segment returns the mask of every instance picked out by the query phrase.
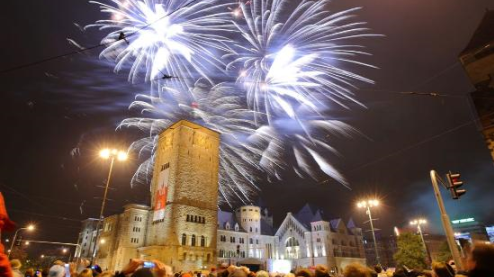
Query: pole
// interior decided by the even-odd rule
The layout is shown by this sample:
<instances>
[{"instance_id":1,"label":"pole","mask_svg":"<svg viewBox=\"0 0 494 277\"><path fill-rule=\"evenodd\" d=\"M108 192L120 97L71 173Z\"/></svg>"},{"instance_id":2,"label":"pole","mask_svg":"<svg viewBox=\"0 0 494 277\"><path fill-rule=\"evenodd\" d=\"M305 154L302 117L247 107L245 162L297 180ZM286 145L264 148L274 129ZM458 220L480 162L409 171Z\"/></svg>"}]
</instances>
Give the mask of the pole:
<instances>
[{"instance_id":1,"label":"pole","mask_svg":"<svg viewBox=\"0 0 494 277\"><path fill-rule=\"evenodd\" d=\"M94 248L91 259L91 265L93 264L97 251L98 243L99 239L101 222L102 222L103 218L107 195L111 177L115 157L113 156L112 155L111 159L109 171L105 189L101 207L99 218L96 228L96 238Z\"/></svg>"},{"instance_id":2,"label":"pole","mask_svg":"<svg viewBox=\"0 0 494 277\"><path fill-rule=\"evenodd\" d=\"M371 230L373 238L374 245L376 257L377 264L381 265L380 264L380 260L378 251L376 238L374 229L372 216L371 213L370 206L367 206L367 212L369 216L369 223L370 221Z\"/></svg>"},{"instance_id":3,"label":"pole","mask_svg":"<svg viewBox=\"0 0 494 277\"><path fill-rule=\"evenodd\" d=\"M434 191L435 196L440 210L442 223L445 232L446 238L453 258L458 271L464 269L463 265L454 236L454 235L450 220L445 208L439 188L437 179L438 175L434 169L430 171L431 180Z\"/></svg>"},{"instance_id":4,"label":"pole","mask_svg":"<svg viewBox=\"0 0 494 277\"><path fill-rule=\"evenodd\" d=\"M25 228L21 228L17 229L14 235L13 240L11 243L10 250L10 252L8 254L8 258L10 258L11 253L12 253L15 242L17 238L17 235L20 230L27 229Z\"/></svg>"},{"instance_id":5,"label":"pole","mask_svg":"<svg viewBox=\"0 0 494 277\"><path fill-rule=\"evenodd\" d=\"M421 225L419 222L417 225L418 231L420 235L424 248L425 251L428 259L429 259L429 262L432 263L432 260L426 244L421 227Z\"/></svg>"}]
</instances>

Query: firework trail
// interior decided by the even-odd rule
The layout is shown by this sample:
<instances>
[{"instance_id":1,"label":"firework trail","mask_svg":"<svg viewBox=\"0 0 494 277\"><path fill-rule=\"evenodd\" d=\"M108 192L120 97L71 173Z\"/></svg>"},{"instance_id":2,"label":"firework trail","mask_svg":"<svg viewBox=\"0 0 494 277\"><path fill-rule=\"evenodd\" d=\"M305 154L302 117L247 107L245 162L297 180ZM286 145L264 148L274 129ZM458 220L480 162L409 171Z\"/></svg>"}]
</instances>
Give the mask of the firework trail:
<instances>
[{"instance_id":1,"label":"firework trail","mask_svg":"<svg viewBox=\"0 0 494 277\"><path fill-rule=\"evenodd\" d=\"M268 180L274 179L281 180L285 170L291 169L301 178L305 178L309 177L320 182L321 172L348 188L349 184L345 179L331 163L328 158L329 154L335 156L341 156L336 149L330 146L327 141L336 137L345 138L350 138L356 135L360 134L356 129L341 121L324 119L318 116L312 116L303 121L300 121L288 118L274 120L271 125L265 125L258 129L254 134L249 137L249 143L258 149L262 149L261 159L259 163L264 172L268 173ZM294 158L295 164L288 164L286 161Z\"/></svg>"},{"instance_id":2,"label":"firework trail","mask_svg":"<svg viewBox=\"0 0 494 277\"><path fill-rule=\"evenodd\" d=\"M221 34L232 30L229 20L228 4L218 4L217 0L162 1L158 0L111 0L112 5L93 1L89 2L100 5L101 12L111 14L111 19L99 20L95 23L87 26L85 28L97 27L101 30L110 30L101 43L107 46L99 56L116 61L115 72L129 67L129 81L134 83L140 75L144 75L144 80L148 81L164 75L180 77L172 81L184 86L188 78L196 80L200 77L204 78L213 83L208 72L213 70L223 72L224 64L219 58L218 52L230 51L226 45L231 40Z\"/></svg>"},{"instance_id":3,"label":"firework trail","mask_svg":"<svg viewBox=\"0 0 494 277\"><path fill-rule=\"evenodd\" d=\"M131 145L131 149L138 151L140 158L147 158L139 167L132 180L133 184L143 183L149 184L153 169L154 156L159 134L178 120L187 119L221 133L220 154L220 183L219 187L220 197L220 203L230 204L235 201L239 200L245 203L250 203L252 194L256 193L259 189L254 182L255 171L261 170L258 164L262 151L246 144L247 137L256 132L256 127L253 120L254 112L250 110L243 108L241 99L235 93L235 86L222 83L212 86L205 81L200 80L194 85L189 94L185 94L172 88L164 87L158 98L147 95L139 95L136 100L131 104L130 108L139 110L145 117L128 118L122 121L119 127L136 128L144 132L146 136ZM257 135L263 139L263 134Z\"/></svg>"},{"instance_id":4,"label":"firework trail","mask_svg":"<svg viewBox=\"0 0 494 277\"><path fill-rule=\"evenodd\" d=\"M329 100L347 108L345 102L349 101L361 104L354 98L350 89L355 88L353 81L372 83L372 81L343 68L344 63L371 66L356 60L356 56L368 54L361 50L362 46L346 43L351 39L376 36L369 34L364 22L349 22L357 8L333 14L326 8L330 0L310 1L301 1L297 4L288 0L252 0L245 2L240 2L238 8L231 12L236 19L233 23L244 39L235 41L235 49L239 49L236 54L228 54L224 56L232 59L227 66L228 70L238 73L237 81L245 87L249 106L270 123L276 118L286 116L296 119L295 111L298 106L305 106L316 112L316 106L323 105Z\"/></svg>"}]
</instances>

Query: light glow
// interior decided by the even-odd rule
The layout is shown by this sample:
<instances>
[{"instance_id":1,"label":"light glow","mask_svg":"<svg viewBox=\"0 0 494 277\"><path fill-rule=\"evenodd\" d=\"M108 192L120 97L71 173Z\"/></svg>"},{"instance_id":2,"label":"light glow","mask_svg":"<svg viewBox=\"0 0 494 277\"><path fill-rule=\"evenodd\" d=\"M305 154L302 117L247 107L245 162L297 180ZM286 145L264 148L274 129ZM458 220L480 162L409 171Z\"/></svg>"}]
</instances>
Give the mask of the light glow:
<instances>
[{"instance_id":1,"label":"light glow","mask_svg":"<svg viewBox=\"0 0 494 277\"><path fill-rule=\"evenodd\" d=\"M101 158L108 159L110 156L110 150L108 149L104 149L99 152L101 153L99 153Z\"/></svg>"}]
</instances>

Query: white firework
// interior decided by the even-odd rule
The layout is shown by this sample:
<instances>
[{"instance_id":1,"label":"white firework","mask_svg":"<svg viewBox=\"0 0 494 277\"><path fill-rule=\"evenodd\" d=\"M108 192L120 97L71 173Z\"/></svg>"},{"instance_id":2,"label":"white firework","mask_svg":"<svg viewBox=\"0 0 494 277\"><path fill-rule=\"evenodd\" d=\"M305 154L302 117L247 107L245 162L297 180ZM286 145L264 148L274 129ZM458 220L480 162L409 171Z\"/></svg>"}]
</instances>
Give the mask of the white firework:
<instances>
[{"instance_id":1,"label":"white firework","mask_svg":"<svg viewBox=\"0 0 494 277\"><path fill-rule=\"evenodd\" d=\"M153 80L167 75L175 77L172 81L182 85L190 78L195 80L200 77L205 78L211 82L209 71L224 71L224 65L218 53L229 51L226 43L231 40L221 34L232 31L231 24L227 21L229 15L228 4L218 4L218 0L190 0L186 1L164 0L111 0L112 5L94 1L89 2L100 5L101 12L111 14L109 19L99 20L85 28L97 27L101 30L111 30L102 41L106 47L99 56L116 61L115 71L119 71L125 68L129 68L129 80L135 82L140 76L144 75L144 81Z\"/></svg>"},{"instance_id":2,"label":"white firework","mask_svg":"<svg viewBox=\"0 0 494 277\"><path fill-rule=\"evenodd\" d=\"M358 131L341 121L337 120L330 120L313 117L315 118L299 121L289 118L275 120L272 124L263 126L256 131L249 139L249 143L255 147L263 150L260 162L260 166L271 176L278 180L282 180L283 172L290 168L301 178L310 177L320 182L321 172L343 185L349 188L349 185L342 174L334 167L328 157L329 155L340 156L337 150L326 142L332 139L336 136L340 136L345 138L349 138L359 133ZM286 161L294 158L296 164L291 164Z\"/></svg>"},{"instance_id":3,"label":"white firework","mask_svg":"<svg viewBox=\"0 0 494 277\"><path fill-rule=\"evenodd\" d=\"M143 113L143 117L129 118L122 121L119 127L137 128L145 132L146 137L135 141L130 148L138 151L140 158L147 158L139 167L132 180L133 184L141 183L149 184L153 169L154 156L159 134L178 120L187 119L218 132L221 134L220 153L220 178L219 183L220 202L230 204L239 200L245 203L251 203L251 196L260 190L255 183L255 173L261 171L259 162L262 151L246 144L247 137L257 131L253 119L254 112L242 107L240 98L234 94L236 87L223 83L212 86L204 82L198 81L190 92L190 98L181 92L165 86L158 97L139 95L137 100L132 103L130 108L139 110Z\"/></svg>"},{"instance_id":4,"label":"white firework","mask_svg":"<svg viewBox=\"0 0 494 277\"><path fill-rule=\"evenodd\" d=\"M269 0L252 0L245 3L241 2L233 14L237 19L232 22L241 33L244 40L235 42L239 53L224 55L233 59L227 66L228 70L238 71L239 75L237 81L243 85L247 91L248 106L258 112L270 123L278 116L288 116L293 119L297 118L294 112L299 106L305 106L316 112L316 107L331 101L347 108L346 100L360 104L353 96L351 89L355 87L353 83L357 81L371 83L372 81L344 68L344 65L354 64L371 66L356 60L356 56L368 54L361 50L362 46L346 43L352 39L373 36L362 22L349 22L356 8L337 13L331 13L327 7L329 0L309 1Z\"/></svg>"}]
</instances>

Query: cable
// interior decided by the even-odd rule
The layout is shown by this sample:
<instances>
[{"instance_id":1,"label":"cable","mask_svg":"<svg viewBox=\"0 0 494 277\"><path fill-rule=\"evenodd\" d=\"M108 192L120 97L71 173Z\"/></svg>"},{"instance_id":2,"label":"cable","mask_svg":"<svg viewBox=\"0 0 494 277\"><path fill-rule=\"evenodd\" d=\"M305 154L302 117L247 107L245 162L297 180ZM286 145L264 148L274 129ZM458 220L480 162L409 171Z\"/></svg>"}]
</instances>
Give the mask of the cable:
<instances>
[{"instance_id":1,"label":"cable","mask_svg":"<svg viewBox=\"0 0 494 277\"><path fill-rule=\"evenodd\" d=\"M126 40L126 39L135 35L139 32L145 29L163 19L172 15L176 12L181 9L189 6L199 0L192 0L183 6L175 10L170 13L163 16L154 21L143 26L135 31L128 34L125 34L122 32L117 40L109 44L104 44L102 43L88 47L66 53L59 55L46 58L36 61L20 65L5 69L0 70L0 75L1 75L33 66L61 58L81 53L104 46L109 46L122 40Z\"/></svg>"},{"instance_id":2,"label":"cable","mask_svg":"<svg viewBox=\"0 0 494 277\"><path fill-rule=\"evenodd\" d=\"M440 97L461 98L466 98L469 96L467 95L456 95L448 94L437 92L425 92L405 91L384 90L378 89L361 89L362 91L381 92L404 95L416 95L423 96Z\"/></svg>"},{"instance_id":3,"label":"cable","mask_svg":"<svg viewBox=\"0 0 494 277\"><path fill-rule=\"evenodd\" d=\"M481 120L481 118L487 117L493 115L494 115L494 112L491 112L473 120L471 120L455 126L440 133L427 138L421 140L413 144L411 144L400 149L387 155L361 165L347 171L349 172L353 172L374 164L378 163L391 157L398 155L411 149L431 141L440 137L458 130L466 126L468 126ZM331 181L331 179L325 179L317 184L323 184L327 182Z\"/></svg>"}]
</instances>

